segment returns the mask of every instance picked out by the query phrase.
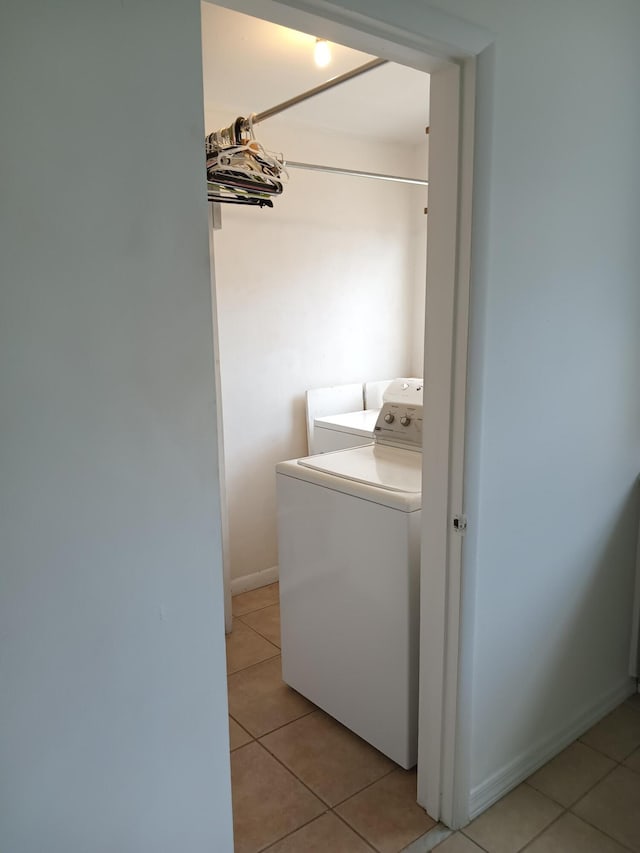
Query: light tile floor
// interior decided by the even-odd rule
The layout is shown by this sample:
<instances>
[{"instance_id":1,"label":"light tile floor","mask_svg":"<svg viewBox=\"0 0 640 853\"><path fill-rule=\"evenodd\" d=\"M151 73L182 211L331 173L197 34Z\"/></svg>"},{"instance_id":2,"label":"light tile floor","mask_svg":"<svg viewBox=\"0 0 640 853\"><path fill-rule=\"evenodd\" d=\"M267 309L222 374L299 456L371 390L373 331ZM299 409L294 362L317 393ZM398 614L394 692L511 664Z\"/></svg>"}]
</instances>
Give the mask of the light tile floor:
<instances>
[{"instance_id":1,"label":"light tile floor","mask_svg":"<svg viewBox=\"0 0 640 853\"><path fill-rule=\"evenodd\" d=\"M237 853L361 853L397 853L436 824L416 803L416 773L402 769L283 683L281 677L278 585L274 585L233 597L234 630L227 640L227 657L235 847Z\"/></svg>"},{"instance_id":2,"label":"light tile floor","mask_svg":"<svg viewBox=\"0 0 640 853\"><path fill-rule=\"evenodd\" d=\"M372 853L397 853L437 825L415 802L415 772L406 772L281 682L278 586L274 584L233 598L234 630L227 643L232 781L236 853ZM464 829L453 834L434 849L439 853L550 853L640 853L640 697L634 696Z\"/></svg>"},{"instance_id":3,"label":"light tile floor","mask_svg":"<svg viewBox=\"0 0 640 853\"><path fill-rule=\"evenodd\" d=\"M640 697L635 695L617 708L589 731L460 832L455 833L436 848L437 853L520 853L623 853L628 850L640 853Z\"/></svg>"}]
</instances>

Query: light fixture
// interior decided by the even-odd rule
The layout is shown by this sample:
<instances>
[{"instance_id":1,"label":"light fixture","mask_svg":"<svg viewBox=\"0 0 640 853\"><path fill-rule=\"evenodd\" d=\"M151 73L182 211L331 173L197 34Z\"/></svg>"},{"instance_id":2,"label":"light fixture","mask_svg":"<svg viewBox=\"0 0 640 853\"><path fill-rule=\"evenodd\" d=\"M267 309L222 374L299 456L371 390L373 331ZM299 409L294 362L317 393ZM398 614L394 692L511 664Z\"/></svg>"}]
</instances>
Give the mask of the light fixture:
<instances>
[{"instance_id":1,"label":"light fixture","mask_svg":"<svg viewBox=\"0 0 640 853\"><path fill-rule=\"evenodd\" d=\"M316 40L314 52L314 59L317 66L323 68L327 66L331 60L331 49L327 40L317 38Z\"/></svg>"}]
</instances>

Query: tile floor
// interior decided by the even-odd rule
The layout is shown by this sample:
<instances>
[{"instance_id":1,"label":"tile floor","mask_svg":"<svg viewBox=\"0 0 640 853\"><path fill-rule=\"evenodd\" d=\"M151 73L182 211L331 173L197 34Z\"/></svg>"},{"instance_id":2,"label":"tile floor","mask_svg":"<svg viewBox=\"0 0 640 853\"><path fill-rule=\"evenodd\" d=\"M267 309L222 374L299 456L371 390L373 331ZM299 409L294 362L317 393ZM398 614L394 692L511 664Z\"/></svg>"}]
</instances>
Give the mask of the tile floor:
<instances>
[{"instance_id":1,"label":"tile floor","mask_svg":"<svg viewBox=\"0 0 640 853\"><path fill-rule=\"evenodd\" d=\"M417 804L415 772L405 771L281 682L278 585L273 585L233 597L234 630L227 640L227 659L235 845L236 853L334 853L397 853L436 824Z\"/></svg>"},{"instance_id":2,"label":"tile floor","mask_svg":"<svg viewBox=\"0 0 640 853\"><path fill-rule=\"evenodd\" d=\"M415 772L406 772L281 682L278 586L274 584L233 598L234 630L227 643L232 780L236 853L372 853L397 853L437 825L415 802ZM582 853L640 853L640 696L634 696L465 828L436 847L437 853Z\"/></svg>"},{"instance_id":3,"label":"tile floor","mask_svg":"<svg viewBox=\"0 0 640 853\"><path fill-rule=\"evenodd\" d=\"M640 853L640 696L635 695L617 708L589 731L460 832L454 834L436 848L437 853L520 853L623 853L628 850Z\"/></svg>"}]
</instances>

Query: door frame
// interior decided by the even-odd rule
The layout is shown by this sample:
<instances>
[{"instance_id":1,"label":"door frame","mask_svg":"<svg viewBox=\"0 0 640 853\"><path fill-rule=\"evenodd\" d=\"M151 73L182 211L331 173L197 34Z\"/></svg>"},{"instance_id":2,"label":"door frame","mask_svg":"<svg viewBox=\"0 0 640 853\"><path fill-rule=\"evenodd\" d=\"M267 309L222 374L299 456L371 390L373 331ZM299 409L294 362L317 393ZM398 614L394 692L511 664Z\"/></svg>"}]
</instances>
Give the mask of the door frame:
<instances>
[{"instance_id":1,"label":"door frame","mask_svg":"<svg viewBox=\"0 0 640 853\"><path fill-rule=\"evenodd\" d=\"M467 385L467 362L471 268L471 230L476 82L476 57L492 43L493 36L486 31L427 6L417 9L396 4L372 17L368 0L348 0L351 9L321 0L217 0L217 5L335 41L372 54L431 73L430 166L425 334L423 487L419 693L418 801L432 817L455 829L469 821L469 754L470 710L467 703L458 702L462 687L461 673L470 678L471 631L462 631L461 606L463 588L464 534L453 529L454 516L464 516L464 491ZM216 359L216 389L220 388L219 363Z\"/></svg>"},{"instance_id":2,"label":"door frame","mask_svg":"<svg viewBox=\"0 0 640 853\"><path fill-rule=\"evenodd\" d=\"M214 359L214 388L216 400L216 423L219 502L223 579L225 634L231 634L233 619L232 612L228 504L226 485L226 471L224 445L222 383L221 376L219 322L218 305L215 272L215 258L214 231L220 227L219 211L215 205L208 204L208 219L211 301L212 311Z\"/></svg>"}]
</instances>

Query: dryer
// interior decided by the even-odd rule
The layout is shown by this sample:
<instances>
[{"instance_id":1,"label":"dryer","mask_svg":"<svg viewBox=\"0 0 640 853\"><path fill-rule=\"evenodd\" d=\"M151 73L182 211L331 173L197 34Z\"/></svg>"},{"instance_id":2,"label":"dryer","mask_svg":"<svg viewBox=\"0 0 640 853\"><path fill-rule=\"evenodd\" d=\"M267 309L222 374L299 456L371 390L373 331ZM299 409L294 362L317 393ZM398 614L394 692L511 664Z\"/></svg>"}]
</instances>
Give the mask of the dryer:
<instances>
[{"instance_id":1,"label":"dryer","mask_svg":"<svg viewBox=\"0 0 640 853\"><path fill-rule=\"evenodd\" d=\"M417 744L420 533L422 458L422 385L420 380L399 380L388 388L376 423L373 443L281 463L277 467L278 534L281 613L282 668L284 681L406 769L417 763Z\"/></svg>"},{"instance_id":2,"label":"dryer","mask_svg":"<svg viewBox=\"0 0 640 853\"><path fill-rule=\"evenodd\" d=\"M369 443L373 440L374 432L380 410L370 409L331 415L315 418L313 436L314 454L337 450Z\"/></svg>"}]
</instances>

